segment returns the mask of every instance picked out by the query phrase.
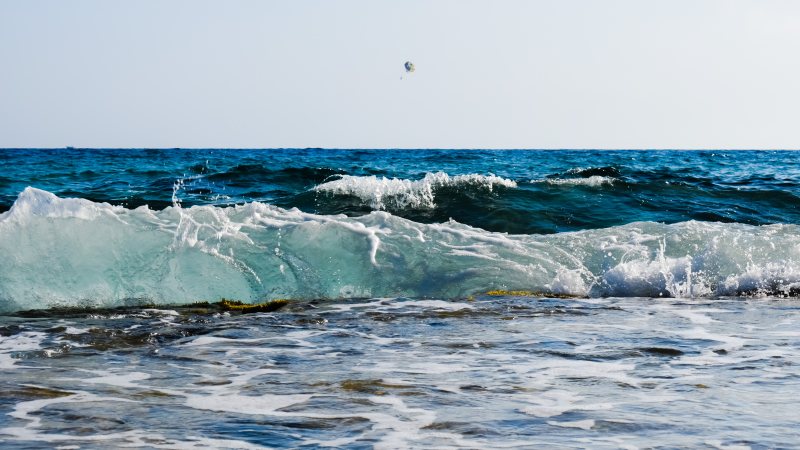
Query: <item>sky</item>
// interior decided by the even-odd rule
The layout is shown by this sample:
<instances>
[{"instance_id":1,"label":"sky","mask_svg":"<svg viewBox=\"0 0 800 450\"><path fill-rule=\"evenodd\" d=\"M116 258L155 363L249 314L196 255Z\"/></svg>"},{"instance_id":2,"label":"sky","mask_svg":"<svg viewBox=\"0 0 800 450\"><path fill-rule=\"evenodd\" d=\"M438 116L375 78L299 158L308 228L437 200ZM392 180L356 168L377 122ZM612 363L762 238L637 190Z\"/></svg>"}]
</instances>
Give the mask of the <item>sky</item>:
<instances>
[{"instance_id":1,"label":"sky","mask_svg":"<svg viewBox=\"0 0 800 450\"><path fill-rule=\"evenodd\" d=\"M383 148L800 148L800 0L253 0L0 0L0 147L192 147L277 148L282 147ZM413 61L417 71L405 75L404 61Z\"/></svg>"}]
</instances>

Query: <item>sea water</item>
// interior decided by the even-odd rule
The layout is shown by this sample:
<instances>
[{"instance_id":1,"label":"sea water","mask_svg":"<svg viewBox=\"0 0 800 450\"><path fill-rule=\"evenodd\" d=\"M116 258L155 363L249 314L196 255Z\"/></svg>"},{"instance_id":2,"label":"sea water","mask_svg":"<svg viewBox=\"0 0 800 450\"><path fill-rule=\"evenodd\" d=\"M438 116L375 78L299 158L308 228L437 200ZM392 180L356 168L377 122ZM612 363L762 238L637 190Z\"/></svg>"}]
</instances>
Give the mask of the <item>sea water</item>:
<instances>
[{"instance_id":1,"label":"sea water","mask_svg":"<svg viewBox=\"0 0 800 450\"><path fill-rule=\"evenodd\" d=\"M291 448L502 448L506 447L621 448L663 447L774 448L800 446L800 227L800 161L794 152L665 151L299 150L8 149L0 151L0 295L0 441L4 447ZM224 298L251 304L287 298L285 306L248 314L215 304Z\"/></svg>"}]
</instances>

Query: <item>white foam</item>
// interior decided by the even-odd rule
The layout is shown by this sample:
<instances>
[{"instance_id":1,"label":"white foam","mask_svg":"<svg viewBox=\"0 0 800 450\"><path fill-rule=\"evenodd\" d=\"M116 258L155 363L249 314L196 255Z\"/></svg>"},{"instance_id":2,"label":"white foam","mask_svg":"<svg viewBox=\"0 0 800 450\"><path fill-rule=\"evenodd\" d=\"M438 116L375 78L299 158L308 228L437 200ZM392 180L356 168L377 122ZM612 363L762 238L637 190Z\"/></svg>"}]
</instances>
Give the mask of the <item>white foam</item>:
<instances>
[{"instance_id":1,"label":"white foam","mask_svg":"<svg viewBox=\"0 0 800 450\"><path fill-rule=\"evenodd\" d=\"M433 423L436 418L436 413L425 409L408 407L402 399L394 396L373 396L368 399L375 404L390 406L397 415L391 415L380 413L368 413L359 415L374 422L373 429L387 432L381 439L376 448L392 449L407 448L414 448L413 441L420 441L424 437L421 432L423 428Z\"/></svg>"},{"instance_id":2,"label":"white foam","mask_svg":"<svg viewBox=\"0 0 800 450\"><path fill-rule=\"evenodd\" d=\"M142 313L154 315L168 316L177 317L180 315L177 311L173 310L157 309L151 308L141 310Z\"/></svg>"},{"instance_id":3,"label":"white foam","mask_svg":"<svg viewBox=\"0 0 800 450\"><path fill-rule=\"evenodd\" d=\"M268 339L256 339L234 338L230 338L214 336L199 336L183 344L185 346L214 346L217 348L225 348L218 344L228 344L232 346L241 345L249 345L263 343Z\"/></svg>"},{"instance_id":4,"label":"white foam","mask_svg":"<svg viewBox=\"0 0 800 450\"><path fill-rule=\"evenodd\" d=\"M186 441L174 441L170 439L162 439L169 443L162 448L193 449L230 449L253 450L265 450L264 446L250 443L246 441L231 439L216 439L198 436L187 436Z\"/></svg>"},{"instance_id":5,"label":"white foam","mask_svg":"<svg viewBox=\"0 0 800 450\"><path fill-rule=\"evenodd\" d=\"M357 436L352 438L346 438L346 437L334 439L327 440L307 439L302 442L302 446L329 447L344 448L350 444L354 443L361 439L361 436Z\"/></svg>"},{"instance_id":6,"label":"white foam","mask_svg":"<svg viewBox=\"0 0 800 450\"><path fill-rule=\"evenodd\" d=\"M555 178L531 180L531 183L538 184L543 183L553 185L565 185L582 186L597 187L605 185L613 185L617 179L612 177L596 175L584 178Z\"/></svg>"},{"instance_id":7,"label":"white foam","mask_svg":"<svg viewBox=\"0 0 800 450\"><path fill-rule=\"evenodd\" d=\"M18 419L28 421L27 425L23 427L12 427L0 428L0 434L7 435L20 440L27 440L48 441L52 442L61 441L75 440L75 436L52 434L40 434L36 429L41 426L42 417L32 414L53 404L66 403L105 402L136 402L122 398L98 396L87 392L75 392L68 395L61 397L32 400L17 403L8 415ZM85 436L91 440L106 440L111 436Z\"/></svg>"},{"instance_id":8,"label":"white foam","mask_svg":"<svg viewBox=\"0 0 800 450\"><path fill-rule=\"evenodd\" d=\"M582 401L583 397L572 392L558 389L549 389L549 390L536 393L525 397L524 399L528 404L519 410L525 413L537 417L545 418L558 416L570 411L587 411L611 409L613 405L609 403L587 403Z\"/></svg>"},{"instance_id":9,"label":"white foam","mask_svg":"<svg viewBox=\"0 0 800 450\"><path fill-rule=\"evenodd\" d=\"M515 181L492 175L485 175L473 174L451 176L443 172L427 173L422 180L411 180L370 176L356 176L344 175L342 178L324 183L315 187L315 191L338 195L344 195L355 196L374 209L430 209L435 208L435 190L442 187L474 187L486 190L490 192L497 186L513 188L517 186Z\"/></svg>"},{"instance_id":10,"label":"white foam","mask_svg":"<svg viewBox=\"0 0 800 450\"><path fill-rule=\"evenodd\" d=\"M706 325L716 321L716 320L705 314L702 312L720 312L720 310L673 310L672 312L677 315L687 319L691 322L695 324L702 325Z\"/></svg>"},{"instance_id":11,"label":"white foam","mask_svg":"<svg viewBox=\"0 0 800 450\"><path fill-rule=\"evenodd\" d=\"M88 333L91 329L83 328L78 328L70 326L66 326L64 332L66 334L75 335Z\"/></svg>"},{"instance_id":12,"label":"white foam","mask_svg":"<svg viewBox=\"0 0 800 450\"><path fill-rule=\"evenodd\" d=\"M374 307L378 305L387 304L391 302L391 299L377 299L377 300L366 302L360 302L356 301L345 303L341 303L326 305L326 309L320 312L340 312L351 311L355 309L368 308Z\"/></svg>"},{"instance_id":13,"label":"white foam","mask_svg":"<svg viewBox=\"0 0 800 450\"><path fill-rule=\"evenodd\" d=\"M104 384L118 387L131 388L142 387L134 382L146 380L150 378L149 374L141 372L130 372L122 374L118 374L110 372L101 372L102 376L82 379L80 381L84 383L95 384Z\"/></svg>"},{"instance_id":14,"label":"white foam","mask_svg":"<svg viewBox=\"0 0 800 450\"><path fill-rule=\"evenodd\" d=\"M550 361L539 361L513 367L518 371L524 371L529 374L534 374L539 381L556 380L564 378L591 378L606 379L616 382L636 386L640 385L640 380L629 374L635 369L635 365L615 362L604 362L580 360L554 360Z\"/></svg>"},{"instance_id":15,"label":"white foam","mask_svg":"<svg viewBox=\"0 0 800 450\"><path fill-rule=\"evenodd\" d=\"M13 357L12 353L16 352L33 351L41 349L43 342L47 336L46 333L36 332L23 332L10 336L0 336L0 369L23 368L18 365L19 359Z\"/></svg>"},{"instance_id":16,"label":"white foam","mask_svg":"<svg viewBox=\"0 0 800 450\"><path fill-rule=\"evenodd\" d=\"M102 215L116 218L118 213L125 209L120 206L113 206L107 203L95 203L88 200L77 198L60 198L50 192L30 187L21 192L9 211L0 214L0 223L7 222L25 223L36 217L51 218L75 218L83 220L93 220Z\"/></svg>"},{"instance_id":17,"label":"white foam","mask_svg":"<svg viewBox=\"0 0 800 450\"><path fill-rule=\"evenodd\" d=\"M742 348L750 339L741 338L733 336L714 333L700 327L687 330L676 330L675 334L679 335L684 338L689 339L712 340L723 344L720 348L728 351Z\"/></svg>"},{"instance_id":18,"label":"white foam","mask_svg":"<svg viewBox=\"0 0 800 450\"><path fill-rule=\"evenodd\" d=\"M313 395L301 394L273 395L246 396L234 394L212 395L204 396L187 394L186 401L186 405L192 408L205 410L254 415L270 415L276 413L279 409L308 401Z\"/></svg>"},{"instance_id":19,"label":"white foam","mask_svg":"<svg viewBox=\"0 0 800 450\"><path fill-rule=\"evenodd\" d=\"M447 311L474 310L475 306L468 303L452 301L438 300L395 300L393 301L382 300L374 302L364 303L349 305L333 305L330 307L337 311L344 311L357 308L369 307L376 310L382 310L387 311L391 310L406 309L410 312L414 312L423 309L429 309Z\"/></svg>"},{"instance_id":20,"label":"white foam","mask_svg":"<svg viewBox=\"0 0 800 450\"><path fill-rule=\"evenodd\" d=\"M575 408L575 402L580 398L578 395L568 391L551 390L534 395L527 399L531 404L522 408L521 411L527 414L538 417L551 417L560 415Z\"/></svg>"},{"instance_id":21,"label":"white foam","mask_svg":"<svg viewBox=\"0 0 800 450\"><path fill-rule=\"evenodd\" d=\"M752 447L748 445L734 444L725 444L719 440L708 440L704 443L719 450L750 450Z\"/></svg>"},{"instance_id":22,"label":"white foam","mask_svg":"<svg viewBox=\"0 0 800 450\"><path fill-rule=\"evenodd\" d=\"M354 369L364 372L391 373L418 374L431 374L444 375L449 373L462 372L466 372L474 370L467 365L462 363L428 361L420 362L398 362L381 361L368 365L361 365Z\"/></svg>"},{"instance_id":23,"label":"white foam","mask_svg":"<svg viewBox=\"0 0 800 450\"><path fill-rule=\"evenodd\" d=\"M547 423L551 425L568 428L577 428L585 430L591 430L595 425L595 420L591 419L585 419L587 420L573 421L564 421L560 422L556 421L548 421Z\"/></svg>"}]
</instances>

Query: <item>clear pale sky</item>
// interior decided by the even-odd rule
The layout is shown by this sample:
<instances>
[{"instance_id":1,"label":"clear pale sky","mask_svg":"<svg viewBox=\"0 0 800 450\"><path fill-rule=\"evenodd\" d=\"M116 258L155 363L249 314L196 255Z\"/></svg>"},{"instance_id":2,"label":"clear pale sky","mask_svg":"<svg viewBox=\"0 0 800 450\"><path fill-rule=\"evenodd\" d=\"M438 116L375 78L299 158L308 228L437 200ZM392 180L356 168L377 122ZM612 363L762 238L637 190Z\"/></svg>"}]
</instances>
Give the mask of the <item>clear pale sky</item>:
<instances>
[{"instance_id":1,"label":"clear pale sky","mask_svg":"<svg viewBox=\"0 0 800 450\"><path fill-rule=\"evenodd\" d=\"M0 147L261 147L426 148L800 148L800 0L401 0L225 0L213 1L191 0L0 0ZM403 62L413 60L417 72L404 76Z\"/></svg>"}]
</instances>

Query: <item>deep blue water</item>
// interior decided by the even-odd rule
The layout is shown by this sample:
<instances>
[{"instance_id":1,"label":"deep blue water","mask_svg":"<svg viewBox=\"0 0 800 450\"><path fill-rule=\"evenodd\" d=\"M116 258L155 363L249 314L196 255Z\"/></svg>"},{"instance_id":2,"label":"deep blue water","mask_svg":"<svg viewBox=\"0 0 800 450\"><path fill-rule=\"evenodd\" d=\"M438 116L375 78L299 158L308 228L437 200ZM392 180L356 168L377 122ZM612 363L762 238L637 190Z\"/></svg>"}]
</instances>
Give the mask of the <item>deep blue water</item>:
<instances>
[{"instance_id":1,"label":"deep blue water","mask_svg":"<svg viewBox=\"0 0 800 450\"><path fill-rule=\"evenodd\" d=\"M698 448L721 449L798 447L800 377L800 167L796 153L767 151L200 150L0 149L0 448ZM280 309L247 314L215 304L224 298L251 303L288 298Z\"/></svg>"},{"instance_id":2,"label":"deep blue water","mask_svg":"<svg viewBox=\"0 0 800 450\"><path fill-rule=\"evenodd\" d=\"M354 195L324 195L312 189L344 175L421 181L427 173L443 172L451 176L471 174L494 175L516 182L516 188L484 189L479 185L433 186L435 207L399 207L388 203L384 208L393 214L423 223L441 222L450 219L490 231L528 234L549 233L615 226L640 221L672 223L690 220L752 224L793 223L800 221L800 156L791 151L598 151L368 150L209 150L74 149L26 150L0 150L0 212L8 210L24 187L31 186L54 193L60 197L76 197L133 208L143 205L159 210L171 205L174 183L185 180L178 197L183 205L229 205L257 201L319 214L362 215L374 209L368 200ZM558 184L559 180L583 179L587 184Z\"/></svg>"}]
</instances>

